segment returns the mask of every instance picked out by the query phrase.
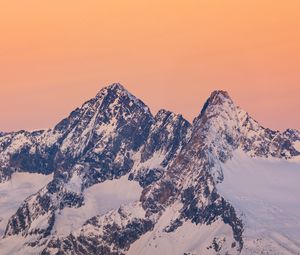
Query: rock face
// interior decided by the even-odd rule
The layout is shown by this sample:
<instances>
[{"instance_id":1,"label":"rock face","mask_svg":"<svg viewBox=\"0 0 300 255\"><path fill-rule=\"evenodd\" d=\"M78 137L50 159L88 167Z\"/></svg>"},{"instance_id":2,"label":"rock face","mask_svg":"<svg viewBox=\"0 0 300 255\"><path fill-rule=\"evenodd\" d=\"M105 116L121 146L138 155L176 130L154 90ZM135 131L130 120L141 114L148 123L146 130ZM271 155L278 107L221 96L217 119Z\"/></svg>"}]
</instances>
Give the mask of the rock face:
<instances>
[{"instance_id":1,"label":"rock face","mask_svg":"<svg viewBox=\"0 0 300 255\"><path fill-rule=\"evenodd\" d=\"M165 236L171 237L185 230L187 225L191 223L199 232L209 226L213 234L209 240L198 244L199 251L204 249L207 254L237 254L243 251L243 238L244 224L234 207L218 193L217 184L223 181L222 164L231 159L235 150L239 149L252 157L288 159L296 158L300 153L295 144L300 142L300 132L290 129L282 133L263 128L243 110L236 106L226 91L214 91L206 102L200 114L191 124L181 116L162 109L154 117L146 105L131 94L121 84L114 84L101 90L96 96L75 110L52 129L33 132L0 133L0 182L5 183L17 172L54 174L53 180L41 190L27 198L8 222L5 233L0 242L0 254L19 253L25 248L30 252L41 254L140 254L135 250L149 235L158 238ZM138 183L141 187L140 200L132 204L122 205L117 210L96 212L93 216L85 218L85 223L66 235L59 235L56 228L57 218L77 212L87 205L88 193L99 184L125 177L130 181ZM193 254L191 240L185 242L182 254ZM94 204L102 202L94 200ZM86 215L83 211L82 218Z\"/></svg>"}]
</instances>

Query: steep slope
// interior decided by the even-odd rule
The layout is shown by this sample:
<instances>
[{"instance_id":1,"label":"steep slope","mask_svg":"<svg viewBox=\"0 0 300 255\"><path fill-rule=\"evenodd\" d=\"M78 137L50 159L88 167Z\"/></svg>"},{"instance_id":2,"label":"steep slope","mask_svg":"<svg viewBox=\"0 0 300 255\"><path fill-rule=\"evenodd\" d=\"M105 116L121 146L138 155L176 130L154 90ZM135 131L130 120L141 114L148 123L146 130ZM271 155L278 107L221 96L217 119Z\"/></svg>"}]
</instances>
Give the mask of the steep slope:
<instances>
[{"instance_id":1,"label":"steep slope","mask_svg":"<svg viewBox=\"0 0 300 255\"><path fill-rule=\"evenodd\" d=\"M300 227L296 216L300 213L297 206L300 202L296 195L299 191L297 182L300 168L299 162L300 148L296 146L299 142L299 132L295 130L288 130L282 133L263 128L244 111L234 105L227 93L220 92L217 100L214 92L207 102L198 121L202 122L206 119L205 126L210 128L208 133L203 135L203 139L208 139L206 151L210 151L210 159L214 162L211 171L214 175L217 183L217 191L221 195L235 207L246 226L243 236L244 244L243 254L259 254L263 253L280 254L298 254L300 250L299 241ZM211 108L214 104L221 105L217 111L215 106ZM203 126L202 130L207 129Z\"/></svg>"},{"instance_id":2,"label":"steep slope","mask_svg":"<svg viewBox=\"0 0 300 255\"><path fill-rule=\"evenodd\" d=\"M10 218L3 238L0 242L0 249L3 254L63 254L167 254L166 249L171 254L237 254L249 251L255 234L249 239L249 218L242 215L249 212L242 202L234 198L232 191L241 192L238 179L251 173L249 168L241 169L236 178L230 174L233 168L229 165L237 159L236 153L241 152L249 158L249 162L260 160L285 162L298 160L300 153L300 133L295 130L288 130L282 133L262 127L244 111L235 105L226 91L214 91L206 102L201 112L192 125L181 116L165 110L160 110L154 118L148 107L119 84L114 84L101 90L96 97L85 103L52 129L30 133L25 131L0 135L0 143L1 177L3 181L8 180L14 172L34 172L54 173L54 179L36 193L26 198L14 215ZM290 239L288 252L295 251L295 239ZM272 245L273 241L266 236L261 245ZM265 190L269 191L274 188L267 185ZM295 233L300 233L300 229L295 226ZM256 252L273 250L264 250L259 248Z\"/></svg>"},{"instance_id":3,"label":"steep slope","mask_svg":"<svg viewBox=\"0 0 300 255\"><path fill-rule=\"evenodd\" d=\"M132 154L137 151L147 137L153 118L148 108L140 101L134 97L119 84L114 84L99 92L95 98L87 102L80 108L72 112L69 117L61 122L51 131L58 139L59 146L54 160L56 167L53 180L36 194L28 198L9 222L5 233L5 237L16 235L36 235L36 241L50 235L54 225L57 211L62 210L66 207L79 207L83 205L84 197L82 192L85 188L108 179L118 178L128 172L133 166ZM73 181L77 179L77 185L75 189L66 184Z\"/></svg>"},{"instance_id":4,"label":"steep slope","mask_svg":"<svg viewBox=\"0 0 300 255\"><path fill-rule=\"evenodd\" d=\"M96 184L123 176L130 172L129 179L138 180L141 186L146 186L160 178L164 169L175 156L186 141L190 128L190 124L180 116L163 110L154 118L146 106L127 91L119 84L113 84L99 92L95 98L87 102L80 108L71 113L69 117L61 122L54 129L47 132L54 134L57 139L58 148L54 159L56 168L54 172L54 180L34 195L29 197L10 220L5 233L5 238L22 235L28 237L24 243L30 246L36 246L44 243L55 229L56 222L65 212L68 208L80 208L86 203L85 190Z\"/></svg>"},{"instance_id":5,"label":"steep slope","mask_svg":"<svg viewBox=\"0 0 300 255\"><path fill-rule=\"evenodd\" d=\"M174 160L183 147L186 145L190 138L191 134L191 125L181 116L165 110L160 110L155 117L155 123L150 130L149 136L140 150L135 156L135 164L129 178L138 181L143 188L155 182L161 178L167 168Z\"/></svg>"},{"instance_id":6,"label":"steep slope","mask_svg":"<svg viewBox=\"0 0 300 255\"><path fill-rule=\"evenodd\" d=\"M176 157L166 169L161 179L151 184L145 188L141 197L141 203L134 206L133 212L132 207L123 209L124 213L130 215L135 211L145 211L143 219L152 226L147 232L160 243L159 240L163 236L175 236L182 231L186 234L194 225L196 229L206 229L212 226L211 231L216 234L199 245L194 251L210 250L212 254L217 250L225 254L226 252L237 253L241 250L243 245L242 236L243 226L240 220L238 219L232 206L219 196L216 191L213 178L210 174L209 159L205 154L205 146L201 143L202 125L194 125L191 135ZM110 229L110 219L105 221L105 216L100 215L96 217L85 226L66 238L56 239L50 242L44 252L44 254L51 254L57 252L70 255L75 248L78 254L82 254L86 251L90 252L93 246L95 254L122 254L127 252L131 243L139 247L144 246L138 243L143 242L143 237L136 241L138 235L125 246L104 242L108 237L108 233L102 234L104 230L99 230L99 224L92 224L93 221L102 222L101 227ZM132 224L127 222L125 216L125 224L121 220L115 230L127 233L138 232L134 227L132 230ZM187 251L192 248L186 243L183 247ZM181 253L182 249L177 249L175 244L174 250ZM99 240L91 245L91 240ZM120 211L114 211L114 214L119 215ZM154 252L148 247L149 253ZM164 248L159 246L158 250ZM140 228L145 225L139 225ZM133 218L140 221L141 219Z\"/></svg>"},{"instance_id":7,"label":"steep slope","mask_svg":"<svg viewBox=\"0 0 300 255\"><path fill-rule=\"evenodd\" d=\"M224 180L223 172L223 164L232 158L236 150L241 150L252 158L281 159L285 161L288 159L296 159L299 155L299 151L295 145L299 140L298 132L292 131L293 140L286 132L282 133L263 128L247 114L235 105L227 93L222 91L215 91L206 102L200 115L194 122L193 129L192 138L167 171L163 179L157 183L148 191L144 192L144 208L156 212L173 203L175 197L181 196L185 206L179 210L181 215L173 222L176 222L175 227L182 226L182 218L189 219L196 223L207 224L219 217L226 223L232 227L235 239L239 244L239 249L243 249L243 243L242 236L243 226L230 204L226 200L222 198L223 192L219 192L216 184ZM207 210L209 210L209 218L207 219ZM230 185L235 185L231 181ZM234 180L238 183L238 179ZM300 229L296 230L300 233Z\"/></svg>"},{"instance_id":8,"label":"steep slope","mask_svg":"<svg viewBox=\"0 0 300 255\"><path fill-rule=\"evenodd\" d=\"M106 155L114 152L116 158L118 151L112 151L122 143L128 143L134 151L141 146L148 135L151 124L154 120L147 106L128 92L119 84L114 84L101 90L96 97L84 103L82 107L75 110L65 119L56 125L55 128L45 131L28 132L24 131L5 134L0 137L0 145L1 175L3 180L9 179L12 173L16 171L23 172L35 172L48 173L55 172L55 175L63 175L60 170L65 173L72 168L78 163L84 164L87 161L89 165L96 164L98 168L100 164L107 164ZM127 171L129 162L123 162L123 166L118 165L115 171ZM99 154L104 158L98 158ZM93 170L96 171L94 166Z\"/></svg>"}]
</instances>

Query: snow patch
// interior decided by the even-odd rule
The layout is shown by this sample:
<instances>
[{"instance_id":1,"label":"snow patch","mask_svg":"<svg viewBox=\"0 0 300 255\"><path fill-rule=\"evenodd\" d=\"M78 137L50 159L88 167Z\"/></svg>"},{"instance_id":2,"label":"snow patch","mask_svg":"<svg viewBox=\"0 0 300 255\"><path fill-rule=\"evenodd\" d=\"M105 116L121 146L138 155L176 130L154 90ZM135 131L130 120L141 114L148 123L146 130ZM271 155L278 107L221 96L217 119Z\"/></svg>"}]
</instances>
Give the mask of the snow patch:
<instances>
[{"instance_id":1,"label":"snow patch","mask_svg":"<svg viewBox=\"0 0 300 255\"><path fill-rule=\"evenodd\" d=\"M297 141L293 143L294 148L299 152L300 152L300 141Z\"/></svg>"},{"instance_id":2,"label":"snow patch","mask_svg":"<svg viewBox=\"0 0 300 255\"><path fill-rule=\"evenodd\" d=\"M225 225L220 219L210 225L197 225L189 221L186 222L174 232L168 233L164 232L164 228L169 225L171 220L176 218L178 214L178 204L167 209L158 221L153 231L147 233L134 243L131 246L126 255L133 255L140 254L147 255L158 254L171 255L194 254L216 254L215 250L207 248L212 244L214 238L218 238L225 239L224 245L222 250L231 251L230 254L235 254L233 249L231 250L231 245L234 241L232 237L233 235L232 230L229 225ZM225 254L225 252L221 252L220 254Z\"/></svg>"},{"instance_id":3,"label":"snow patch","mask_svg":"<svg viewBox=\"0 0 300 255\"><path fill-rule=\"evenodd\" d=\"M74 172L73 176L72 177L68 183L66 184L66 188L67 190L75 193L79 193L81 192L82 180L81 176L78 175L78 172Z\"/></svg>"},{"instance_id":4,"label":"snow patch","mask_svg":"<svg viewBox=\"0 0 300 255\"><path fill-rule=\"evenodd\" d=\"M0 184L0 236L2 236L4 232L9 219L16 211L24 200L31 195L35 193L52 180L53 175L45 175L33 173L14 173L9 181Z\"/></svg>"},{"instance_id":5,"label":"snow patch","mask_svg":"<svg viewBox=\"0 0 300 255\"><path fill-rule=\"evenodd\" d=\"M300 187L299 183L300 177L300 163L281 159L251 158L241 151L235 151L232 159L222 165L224 177L224 181L217 186L219 193L223 196L243 215L245 225L245 232L244 234L246 242L245 251L250 248L246 246L251 245L254 240L262 239L261 243L265 243L269 240L278 245L285 243L287 249L293 250L293 252L300 253L300 196Z\"/></svg>"},{"instance_id":6,"label":"snow patch","mask_svg":"<svg viewBox=\"0 0 300 255\"><path fill-rule=\"evenodd\" d=\"M139 200L142 190L142 189L137 182L127 180L129 179L127 175L120 178L121 179L109 180L92 186L84 191L84 196L85 198L83 207L77 208L65 208L59 212L56 218L55 229L56 234L60 236L64 236L79 228L89 219L97 215L102 215L112 210L118 209L122 205L128 204Z\"/></svg>"}]
</instances>

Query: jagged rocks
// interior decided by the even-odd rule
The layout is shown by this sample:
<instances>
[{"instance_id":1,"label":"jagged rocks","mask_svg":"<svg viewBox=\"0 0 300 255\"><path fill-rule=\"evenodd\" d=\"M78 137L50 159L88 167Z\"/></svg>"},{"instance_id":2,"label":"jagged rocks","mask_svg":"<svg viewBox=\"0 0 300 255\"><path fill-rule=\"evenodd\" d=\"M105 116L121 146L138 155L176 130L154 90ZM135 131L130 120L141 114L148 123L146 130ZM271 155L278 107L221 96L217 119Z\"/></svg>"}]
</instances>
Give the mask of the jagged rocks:
<instances>
[{"instance_id":1,"label":"jagged rocks","mask_svg":"<svg viewBox=\"0 0 300 255\"><path fill-rule=\"evenodd\" d=\"M217 184L224 180L222 165L233 157L233 152L240 149L252 157L271 157L287 159L300 155L295 145L300 139L299 131L289 129L283 133L263 128L244 111L235 105L226 91L216 91L211 94L198 117L191 124L181 116L162 109L154 117L146 105L131 94L121 84L114 84L101 90L93 99L89 100L50 130L32 132L0 133L0 182L8 181L14 172L54 173L54 179L39 191L26 199L9 221L5 232L4 239L23 237L23 247L38 249L42 255L59 254L112 254L119 255L128 253L132 245L137 243L151 232L158 231L160 235L176 235L189 223L200 228L220 225L231 230L219 236L211 239L206 251L223 254L222 251L240 253L243 248L243 238L244 224L237 214L235 208L218 193ZM79 210L84 207L86 201L85 192L97 184L126 177L131 181L139 183L142 191L139 201L133 205L120 206L120 210L106 211L87 219L85 223L71 233L61 235L56 233L55 226L57 220L65 211ZM168 214L171 208L177 208L173 214ZM185 250L184 254L195 254Z\"/></svg>"},{"instance_id":2,"label":"jagged rocks","mask_svg":"<svg viewBox=\"0 0 300 255\"><path fill-rule=\"evenodd\" d=\"M110 254L123 255L129 249L130 245L140 238L144 234L153 229L154 225L153 220L145 218L144 212L139 209L139 203L132 208L130 207L121 208L117 211L113 211L105 216L96 216L88 220L79 231L66 237L59 239L52 239L42 253L43 255L52 254L54 250L56 254L78 254L82 255L85 254L112 255Z\"/></svg>"}]
</instances>

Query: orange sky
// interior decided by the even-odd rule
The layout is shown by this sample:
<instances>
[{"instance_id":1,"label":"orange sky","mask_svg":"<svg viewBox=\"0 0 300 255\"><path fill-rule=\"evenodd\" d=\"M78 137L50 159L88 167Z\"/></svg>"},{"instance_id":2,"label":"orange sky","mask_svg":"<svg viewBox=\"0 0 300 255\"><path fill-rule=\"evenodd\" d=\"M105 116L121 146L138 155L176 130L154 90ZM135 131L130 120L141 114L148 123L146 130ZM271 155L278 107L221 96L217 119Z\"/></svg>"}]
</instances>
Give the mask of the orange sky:
<instances>
[{"instance_id":1,"label":"orange sky","mask_svg":"<svg viewBox=\"0 0 300 255\"><path fill-rule=\"evenodd\" d=\"M0 0L0 130L33 129L51 127L70 112L74 108L95 95L100 88L114 82L119 82L150 106L154 114L160 108L165 108L182 114L190 120L199 113L204 102L213 89L226 89L236 102L264 125L275 129L300 128L300 0L181 0L118 0L103 1L99 0L53 0L49 1L31 0Z\"/></svg>"}]
</instances>

